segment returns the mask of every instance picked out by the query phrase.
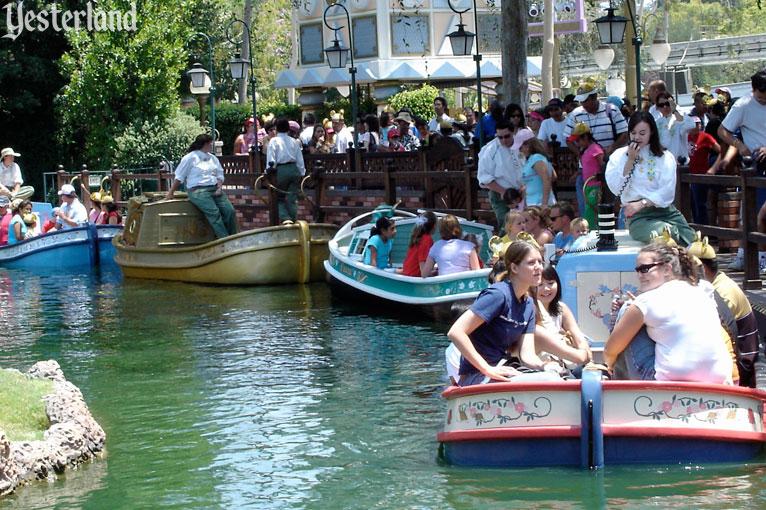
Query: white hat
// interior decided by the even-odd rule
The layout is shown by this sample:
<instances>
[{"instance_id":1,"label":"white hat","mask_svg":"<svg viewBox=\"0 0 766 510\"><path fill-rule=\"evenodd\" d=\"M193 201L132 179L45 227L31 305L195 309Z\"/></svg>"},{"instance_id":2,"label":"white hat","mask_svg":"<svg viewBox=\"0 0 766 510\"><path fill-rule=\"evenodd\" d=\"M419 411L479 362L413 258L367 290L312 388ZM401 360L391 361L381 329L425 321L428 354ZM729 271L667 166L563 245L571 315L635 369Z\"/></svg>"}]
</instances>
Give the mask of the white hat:
<instances>
[{"instance_id":1,"label":"white hat","mask_svg":"<svg viewBox=\"0 0 766 510\"><path fill-rule=\"evenodd\" d=\"M12 155L16 157L20 157L21 155L20 154L15 152L12 148L8 147L7 148L3 148L1 153L0 154L0 158L3 158L9 155Z\"/></svg>"},{"instance_id":2,"label":"white hat","mask_svg":"<svg viewBox=\"0 0 766 510\"><path fill-rule=\"evenodd\" d=\"M75 194L75 190L73 186L70 184L64 184L58 192L58 196L65 195L70 195Z\"/></svg>"}]
</instances>

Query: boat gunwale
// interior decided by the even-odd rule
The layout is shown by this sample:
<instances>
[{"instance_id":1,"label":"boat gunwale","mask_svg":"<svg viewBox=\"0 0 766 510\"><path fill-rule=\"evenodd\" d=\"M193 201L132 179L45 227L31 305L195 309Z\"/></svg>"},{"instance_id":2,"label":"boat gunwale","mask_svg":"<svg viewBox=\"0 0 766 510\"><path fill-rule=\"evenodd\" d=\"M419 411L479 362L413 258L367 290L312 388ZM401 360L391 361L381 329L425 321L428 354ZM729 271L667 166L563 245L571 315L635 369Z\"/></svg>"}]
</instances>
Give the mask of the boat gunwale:
<instances>
[{"instance_id":1,"label":"boat gunwale","mask_svg":"<svg viewBox=\"0 0 766 510\"><path fill-rule=\"evenodd\" d=\"M55 244L49 244L35 248L12 257L3 257L3 251L9 251L14 248L20 246L33 243L43 239L55 237L75 231L83 231L88 232L92 226L96 228L96 235L94 239L97 243L102 242L110 242L121 233L119 232L110 237L105 237L98 236L98 231L109 230L115 230L122 229L122 225L96 225L90 224L81 226L64 229L59 229L47 232L34 237L11 244L7 244L0 247L0 265L11 262L15 262L24 258L34 255L65 247L76 247L85 244L90 244L91 240L89 235L82 239L73 239L59 242ZM78 262L70 265L85 265L87 264Z\"/></svg>"},{"instance_id":2,"label":"boat gunwale","mask_svg":"<svg viewBox=\"0 0 766 510\"><path fill-rule=\"evenodd\" d=\"M757 442L766 442L766 431L749 431L720 428L713 429L678 427L651 427L636 425L622 425L601 423L600 427L604 438L627 438L635 437L656 438L697 439L716 441Z\"/></svg>"},{"instance_id":3,"label":"boat gunwale","mask_svg":"<svg viewBox=\"0 0 766 510\"><path fill-rule=\"evenodd\" d=\"M299 223L297 222L292 225L282 225L265 227L252 229L218 239L206 243L191 246L172 248L140 248L120 243L120 240L115 235L113 243L119 249L131 252L154 253L174 253L191 252L212 247L235 239L274 231L285 230L299 230ZM337 228L337 225L326 223L307 223L310 230L312 226ZM329 243L330 239L311 239L311 243Z\"/></svg>"},{"instance_id":4,"label":"boat gunwale","mask_svg":"<svg viewBox=\"0 0 766 510\"><path fill-rule=\"evenodd\" d=\"M445 442L488 441L502 439L522 439L533 438L546 439L575 438L580 439L582 429L582 425L549 425L547 426L515 427L501 427L481 429L459 430L446 432L446 430L437 434L437 442Z\"/></svg>"}]
</instances>

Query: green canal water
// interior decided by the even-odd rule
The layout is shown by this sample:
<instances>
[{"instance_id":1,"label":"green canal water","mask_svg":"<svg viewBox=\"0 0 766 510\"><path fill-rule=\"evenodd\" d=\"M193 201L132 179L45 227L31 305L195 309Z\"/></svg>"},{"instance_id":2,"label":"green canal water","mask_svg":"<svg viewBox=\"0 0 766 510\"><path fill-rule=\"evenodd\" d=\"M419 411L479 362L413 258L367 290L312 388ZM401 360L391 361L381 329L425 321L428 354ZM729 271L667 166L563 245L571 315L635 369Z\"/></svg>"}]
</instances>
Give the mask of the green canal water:
<instances>
[{"instance_id":1,"label":"green canal water","mask_svg":"<svg viewBox=\"0 0 766 510\"><path fill-rule=\"evenodd\" d=\"M326 285L243 288L229 288L122 279L117 270L43 275L0 269L0 367L26 369L38 360L57 359L69 380L81 388L92 411L107 433L107 455L51 482L24 487L0 502L0 509L316 509L337 509L674 508L766 508L766 465L611 467L597 473L559 468L515 470L458 468L440 463L435 438L442 420L444 326L401 322L393 317L332 302Z\"/></svg>"}]
</instances>

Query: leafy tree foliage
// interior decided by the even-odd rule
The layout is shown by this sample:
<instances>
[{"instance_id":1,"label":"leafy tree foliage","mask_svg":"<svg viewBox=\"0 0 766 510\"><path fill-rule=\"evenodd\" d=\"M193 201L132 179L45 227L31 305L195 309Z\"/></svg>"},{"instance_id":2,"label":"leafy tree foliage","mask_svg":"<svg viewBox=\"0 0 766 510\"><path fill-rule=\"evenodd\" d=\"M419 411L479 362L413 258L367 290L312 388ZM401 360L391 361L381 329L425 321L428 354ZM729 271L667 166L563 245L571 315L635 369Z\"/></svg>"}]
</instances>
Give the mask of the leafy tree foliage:
<instances>
[{"instance_id":1,"label":"leafy tree foliage","mask_svg":"<svg viewBox=\"0 0 766 510\"><path fill-rule=\"evenodd\" d=\"M113 161L115 140L131 124L158 119L166 119L178 109L177 89L180 76L185 67L186 52L183 47L188 30L183 22L182 15L187 7L187 0L180 2L169 0L138 0L136 31L66 32L71 48L60 60L63 73L70 81L61 91L57 111L61 120L60 140L71 160L86 160L92 169L107 169ZM128 0L104 0L98 4L101 9L126 11L130 8Z\"/></svg>"},{"instance_id":2,"label":"leafy tree foliage","mask_svg":"<svg viewBox=\"0 0 766 510\"><path fill-rule=\"evenodd\" d=\"M428 84L424 84L421 88L412 90L406 90L398 93L391 97L389 102L394 111L398 111L404 107L410 108L414 114L425 119L430 119L433 115L433 101L439 94L437 88Z\"/></svg>"},{"instance_id":3,"label":"leafy tree foliage","mask_svg":"<svg viewBox=\"0 0 766 510\"><path fill-rule=\"evenodd\" d=\"M202 128L194 117L182 111L176 111L167 118L157 118L132 123L125 130L123 134L115 139L115 149L114 162L121 168L133 168L156 167L164 157L172 161L178 161L186 154L191 143L198 134L202 133Z\"/></svg>"}]
</instances>

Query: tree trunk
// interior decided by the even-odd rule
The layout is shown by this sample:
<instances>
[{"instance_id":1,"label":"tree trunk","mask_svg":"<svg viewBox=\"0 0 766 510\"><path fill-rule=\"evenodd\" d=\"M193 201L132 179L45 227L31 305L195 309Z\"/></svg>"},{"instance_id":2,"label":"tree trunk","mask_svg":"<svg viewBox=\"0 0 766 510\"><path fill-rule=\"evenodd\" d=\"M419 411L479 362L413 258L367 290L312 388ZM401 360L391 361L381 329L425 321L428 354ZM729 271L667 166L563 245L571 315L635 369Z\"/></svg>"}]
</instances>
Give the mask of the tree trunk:
<instances>
[{"instance_id":1,"label":"tree trunk","mask_svg":"<svg viewBox=\"0 0 766 510\"><path fill-rule=\"evenodd\" d=\"M503 2L501 7L502 19L502 61L503 81L501 90L506 103L519 103L525 110L528 85L526 69L527 63L527 47L528 33L526 12L528 8L526 0L508 0Z\"/></svg>"},{"instance_id":2,"label":"tree trunk","mask_svg":"<svg viewBox=\"0 0 766 510\"><path fill-rule=\"evenodd\" d=\"M554 43L554 4L553 0L544 0L544 32L543 36L541 80L542 88L542 94L541 105L544 107L553 96L553 65Z\"/></svg>"},{"instance_id":3,"label":"tree trunk","mask_svg":"<svg viewBox=\"0 0 766 510\"><path fill-rule=\"evenodd\" d=\"M238 104L246 104L248 97L248 76L239 80L238 93ZM245 3L243 18L249 29L252 29L252 25L251 21L252 17L252 0L246 0ZM241 50L241 57L246 60L250 60L250 40L246 37L246 33L243 29L243 42ZM256 34L251 33L251 37Z\"/></svg>"}]
</instances>

